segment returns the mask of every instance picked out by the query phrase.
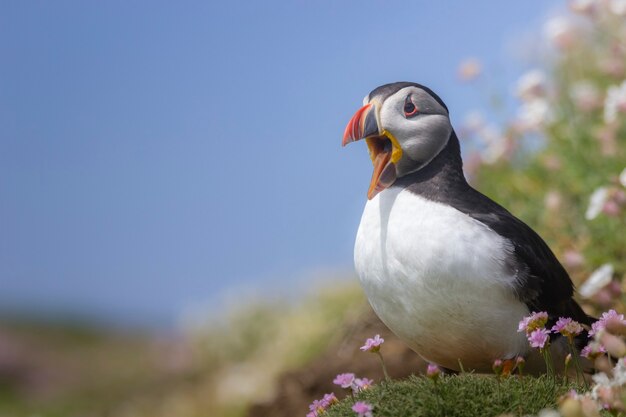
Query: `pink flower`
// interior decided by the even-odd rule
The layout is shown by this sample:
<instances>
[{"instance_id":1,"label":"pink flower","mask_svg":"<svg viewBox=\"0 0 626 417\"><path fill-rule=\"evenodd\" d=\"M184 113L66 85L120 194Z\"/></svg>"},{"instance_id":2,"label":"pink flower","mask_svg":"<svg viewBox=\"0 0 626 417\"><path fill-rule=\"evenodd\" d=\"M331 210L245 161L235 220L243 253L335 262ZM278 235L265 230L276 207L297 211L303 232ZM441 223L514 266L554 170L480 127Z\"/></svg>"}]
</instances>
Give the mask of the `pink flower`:
<instances>
[{"instance_id":1,"label":"pink flower","mask_svg":"<svg viewBox=\"0 0 626 417\"><path fill-rule=\"evenodd\" d=\"M542 328L538 329L532 331L527 337L531 347L542 349L545 347L548 342L549 338L549 334L550 332L546 329Z\"/></svg>"},{"instance_id":2,"label":"pink flower","mask_svg":"<svg viewBox=\"0 0 626 417\"><path fill-rule=\"evenodd\" d=\"M547 21L544 27L544 32L548 41L558 48L564 50L570 49L575 43L578 37L577 30L572 20L565 16L557 16Z\"/></svg>"},{"instance_id":3,"label":"pink flower","mask_svg":"<svg viewBox=\"0 0 626 417\"><path fill-rule=\"evenodd\" d=\"M602 210L603 213L613 217L617 217L620 213L620 206L616 202L612 200L608 200L605 204Z\"/></svg>"},{"instance_id":4,"label":"pink flower","mask_svg":"<svg viewBox=\"0 0 626 417\"><path fill-rule=\"evenodd\" d=\"M580 267L585 264L585 259L582 253L575 250L567 250L563 255L563 263L569 268L575 269Z\"/></svg>"},{"instance_id":5,"label":"pink flower","mask_svg":"<svg viewBox=\"0 0 626 417\"><path fill-rule=\"evenodd\" d=\"M463 81L470 81L478 77L482 71L482 67L481 63L478 59L474 58L468 58L461 63L458 69L458 74L459 78Z\"/></svg>"},{"instance_id":6,"label":"pink flower","mask_svg":"<svg viewBox=\"0 0 626 417\"><path fill-rule=\"evenodd\" d=\"M593 14L596 4L595 0L569 0L569 6L571 10L577 13L589 15Z\"/></svg>"},{"instance_id":7,"label":"pink flower","mask_svg":"<svg viewBox=\"0 0 626 417\"><path fill-rule=\"evenodd\" d=\"M544 200L544 204L547 210L552 211L558 211L562 204L562 195L557 191L551 190L546 193Z\"/></svg>"},{"instance_id":8,"label":"pink flower","mask_svg":"<svg viewBox=\"0 0 626 417\"><path fill-rule=\"evenodd\" d=\"M353 382L353 390L356 392L366 389L370 387L374 384L374 381L370 379L366 378L356 378Z\"/></svg>"},{"instance_id":9,"label":"pink flower","mask_svg":"<svg viewBox=\"0 0 626 417\"><path fill-rule=\"evenodd\" d=\"M372 352L377 352L380 350L380 346L384 343L384 339L380 337L381 336L377 334L374 338L368 338L365 343L366 344L359 348L363 351Z\"/></svg>"},{"instance_id":10,"label":"pink flower","mask_svg":"<svg viewBox=\"0 0 626 417\"><path fill-rule=\"evenodd\" d=\"M367 403L362 401L358 401L352 406L352 410L357 413L357 417L373 417L372 410L373 412L373 406Z\"/></svg>"},{"instance_id":11,"label":"pink flower","mask_svg":"<svg viewBox=\"0 0 626 417\"><path fill-rule=\"evenodd\" d=\"M496 375L500 375L502 373L503 367L503 361L500 359L495 359L492 365L492 369Z\"/></svg>"},{"instance_id":12,"label":"pink flower","mask_svg":"<svg viewBox=\"0 0 626 417\"><path fill-rule=\"evenodd\" d=\"M327 408L334 404L338 403L339 402L337 398L334 393L328 393L330 394L325 394L322 400L322 401L324 404L325 408Z\"/></svg>"},{"instance_id":13,"label":"pink flower","mask_svg":"<svg viewBox=\"0 0 626 417\"><path fill-rule=\"evenodd\" d=\"M529 316L525 317L519 322L518 331L519 332L525 331L528 334L540 328L543 328L547 322L548 318L547 312L534 312Z\"/></svg>"},{"instance_id":14,"label":"pink flower","mask_svg":"<svg viewBox=\"0 0 626 417\"><path fill-rule=\"evenodd\" d=\"M339 385L343 388L350 388L355 379L355 375L352 373L345 373L343 374L338 374L334 380L333 381L334 384Z\"/></svg>"},{"instance_id":15,"label":"pink flower","mask_svg":"<svg viewBox=\"0 0 626 417\"><path fill-rule=\"evenodd\" d=\"M601 330L605 329L606 323L610 320L614 320L619 321L624 324L626 324L626 321L623 314L619 314L614 310L612 309L607 312L603 313L599 320L593 323L592 328L589 332L589 337L591 337L598 333Z\"/></svg>"},{"instance_id":16,"label":"pink flower","mask_svg":"<svg viewBox=\"0 0 626 417\"><path fill-rule=\"evenodd\" d=\"M566 337L571 340L578 335L583 331L583 327L579 323L575 321L570 318L566 318L560 317L556 324L551 328L552 332L556 333L560 333Z\"/></svg>"},{"instance_id":17,"label":"pink flower","mask_svg":"<svg viewBox=\"0 0 626 417\"><path fill-rule=\"evenodd\" d=\"M581 352L581 356L592 360L604 353L606 353L606 350L600 343L591 341L588 345L583 348Z\"/></svg>"},{"instance_id":18,"label":"pink flower","mask_svg":"<svg viewBox=\"0 0 626 417\"><path fill-rule=\"evenodd\" d=\"M315 399L309 406L310 411L316 415L321 412L325 411L326 407L325 408L323 400L321 400Z\"/></svg>"},{"instance_id":19,"label":"pink flower","mask_svg":"<svg viewBox=\"0 0 626 417\"><path fill-rule=\"evenodd\" d=\"M426 375L430 378L436 380L440 374L441 372L440 368L437 365L430 363L427 368Z\"/></svg>"},{"instance_id":20,"label":"pink flower","mask_svg":"<svg viewBox=\"0 0 626 417\"><path fill-rule=\"evenodd\" d=\"M517 82L517 94L520 99L524 101L529 101L533 99L545 96L547 91L547 82L545 73L539 70L532 70L523 75Z\"/></svg>"},{"instance_id":21,"label":"pink flower","mask_svg":"<svg viewBox=\"0 0 626 417\"><path fill-rule=\"evenodd\" d=\"M322 414L332 405L338 403L338 400L334 393L326 394L321 400L314 400L309 406L310 412L305 416L310 417L317 417Z\"/></svg>"}]
</instances>

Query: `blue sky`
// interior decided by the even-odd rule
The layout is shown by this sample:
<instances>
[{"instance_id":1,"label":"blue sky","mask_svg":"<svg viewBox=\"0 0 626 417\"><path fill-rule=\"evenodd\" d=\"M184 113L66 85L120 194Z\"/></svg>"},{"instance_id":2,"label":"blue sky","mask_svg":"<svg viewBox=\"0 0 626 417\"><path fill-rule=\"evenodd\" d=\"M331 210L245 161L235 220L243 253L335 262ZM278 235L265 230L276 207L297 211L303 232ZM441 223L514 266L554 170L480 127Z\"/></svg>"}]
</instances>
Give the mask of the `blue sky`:
<instances>
[{"instance_id":1,"label":"blue sky","mask_svg":"<svg viewBox=\"0 0 626 417\"><path fill-rule=\"evenodd\" d=\"M188 306L217 304L221 294L249 286L266 295L305 284L319 271L352 271L352 243L372 170L365 147L340 148L344 126L370 89L390 81L417 81L432 87L446 102L457 125L468 111L487 102L478 87L460 84L455 75L460 60L472 55L482 60L490 73L488 82L506 92L524 67L511 45L537 29L551 4L548 0L451 2L361 1L103 2L1 2L0 7L0 310L14 309L74 313L125 323L172 324Z\"/></svg>"}]
</instances>

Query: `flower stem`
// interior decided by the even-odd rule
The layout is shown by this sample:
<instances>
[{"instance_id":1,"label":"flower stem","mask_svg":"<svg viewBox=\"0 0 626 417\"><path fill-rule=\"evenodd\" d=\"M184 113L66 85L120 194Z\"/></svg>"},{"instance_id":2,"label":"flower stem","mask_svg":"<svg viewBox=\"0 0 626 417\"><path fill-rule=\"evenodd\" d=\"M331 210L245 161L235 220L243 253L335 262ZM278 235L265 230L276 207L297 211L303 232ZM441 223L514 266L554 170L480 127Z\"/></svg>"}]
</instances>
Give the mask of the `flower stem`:
<instances>
[{"instance_id":1,"label":"flower stem","mask_svg":"<svg viewBox=\"0 0 626 417\"><path fill-rule=\"evenodd\" d=\"M546 348L541 349L541 352L544 358L544 359L546 366L547 373L550 377L554 378L555 374L554 367L550 351L549 346L544 347Z\"/></svg>"},{"instance_id":2,"label":"flower stem","mask_svg":"<svg viewBox=\"0 0 626 417\"><path fill-rule=\"evenodd\" d=\"M380 360L385 378L385 379L387 382L391 381L391 378L389 377L383 357L379 350L376 352Z\"/></svg>"},{"instance_id":3,"label":"flower stem","mask_svg":"<svg viewBox=\"0 0 626 417\"><path fill-rule=\"evenodd\" d=\"M589 387L587 381L584 376L584 374L578 357L578 353L573 343L573 340L568 340L569 348L575 365L576 371L576 381L579 385L579 374L582 379L585 386L586 390L589 390Z\"/></svg>"}]
</instances>

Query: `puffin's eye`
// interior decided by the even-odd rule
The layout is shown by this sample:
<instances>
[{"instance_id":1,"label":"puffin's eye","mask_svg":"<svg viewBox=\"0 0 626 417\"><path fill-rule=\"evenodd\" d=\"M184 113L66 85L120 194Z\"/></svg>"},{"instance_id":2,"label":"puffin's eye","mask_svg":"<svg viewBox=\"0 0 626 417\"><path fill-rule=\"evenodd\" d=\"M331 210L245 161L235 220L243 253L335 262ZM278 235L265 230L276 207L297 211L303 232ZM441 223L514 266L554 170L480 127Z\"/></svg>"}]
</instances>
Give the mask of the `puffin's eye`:
<instances>
[{"instance_id":1,"label":"puffin's eye","mask_svg":"<svg viewBox=\"0 0 626 417\"><path fill-rule=\"evenodd\" d=\"M409 117L414 115L418 113L419 110L414 104L411 100L409 95L409 97L407 97L405 101L404 108L405 117Z\"/></svg>"}]
</instances>

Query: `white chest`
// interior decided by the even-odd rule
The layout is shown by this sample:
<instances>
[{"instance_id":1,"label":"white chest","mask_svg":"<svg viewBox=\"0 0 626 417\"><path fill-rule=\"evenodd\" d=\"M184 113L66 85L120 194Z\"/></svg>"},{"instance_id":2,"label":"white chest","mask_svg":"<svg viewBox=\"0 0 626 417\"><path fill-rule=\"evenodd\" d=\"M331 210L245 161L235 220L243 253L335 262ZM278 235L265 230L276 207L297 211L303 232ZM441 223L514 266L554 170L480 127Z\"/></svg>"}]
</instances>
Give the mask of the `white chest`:
<instances>
[{"instance_id":1,"label":"white chest","mask_svg":"<svg viewBox=\"0 0 626 417\"><path fill-rule=\"evenodd\" d=\"M400 188L391 188L380 193L366 205L357 235L355 247L355 264L361 283L372 306L383 322L419 354L429 360L452 369L458 369L459 359L467 369L489 370L494 359L508 358L527 351L527 342L522 334L517 333L517 323L528 311L525 305L516 299L512 287L514 278L505 266L505 260L512 250L510 243L481 223L451 207L425 199Z\"/></svg>"}]
</instances>

